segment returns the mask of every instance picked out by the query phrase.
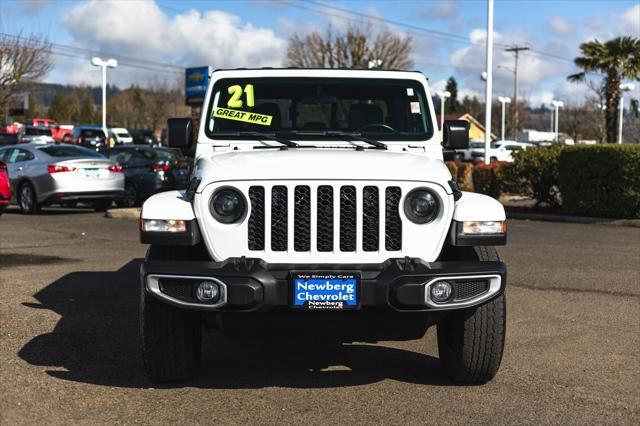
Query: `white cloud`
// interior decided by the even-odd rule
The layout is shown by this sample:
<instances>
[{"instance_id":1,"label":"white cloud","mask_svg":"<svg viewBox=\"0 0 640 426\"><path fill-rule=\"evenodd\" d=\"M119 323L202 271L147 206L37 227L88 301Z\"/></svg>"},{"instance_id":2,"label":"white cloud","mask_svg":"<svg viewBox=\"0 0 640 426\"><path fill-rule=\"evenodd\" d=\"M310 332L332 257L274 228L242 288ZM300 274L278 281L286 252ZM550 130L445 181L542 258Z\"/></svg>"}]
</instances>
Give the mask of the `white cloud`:
<instances>
[{"instance_id":1,"label":"white cloud","mask_svg":"<svg viewBox=\"0 0 640 426\"><path fill-rule=\"evenodd\" d=\"M244 22L236 15L216 10L201 13L193 9L169 18L153 0L147 0L131 2L91 0L73 7L62 19L63 24L71 34L78 46L149 60L182 64L186 66L211 65L216 68L280 66L286 47L286 41L275 34L272 29L260 28ZM148 73L129 70L126 74L134 81ZM71 77L82 75L83 70L78 70ZM99 24L95 17L100 17Z\"/></svg>"},{"instance_id":2,"label":"white cloud","mask_svg":"<svg viewBox=\"0 0 640 426\"><path fill-rule=\"evenodd\" d=\"M615 16L622 22L621 30L624 33L620 35L628 35L636 37L640 37L640 4L636 4L636 5L630 8L621 14Z\"/></svg>"},{"instance_id":3,"label":"white cloud","mask_svg":"<svg viewBox=\"0 0 640 426\"><path fill-rule=\"evenodd\" d=\"M427 8L425 16L430 19L439 20L455 20L459 16L460 5L458 1L450 0L445 1L431 1L427 3Z\"/></svg>"},{"instance_id":4,"label":"white cloud","mask_svg":"<svg viewBox=\"0 0 640 426\"><path fill-rule=\"evenodd\" d=\"M568 21L564 18L559 16L553 16L548 19L547 25L549 29L555 36L560 37L566 37L572 35L574 31L574 25Z\"/></svg>"}]
</instances>

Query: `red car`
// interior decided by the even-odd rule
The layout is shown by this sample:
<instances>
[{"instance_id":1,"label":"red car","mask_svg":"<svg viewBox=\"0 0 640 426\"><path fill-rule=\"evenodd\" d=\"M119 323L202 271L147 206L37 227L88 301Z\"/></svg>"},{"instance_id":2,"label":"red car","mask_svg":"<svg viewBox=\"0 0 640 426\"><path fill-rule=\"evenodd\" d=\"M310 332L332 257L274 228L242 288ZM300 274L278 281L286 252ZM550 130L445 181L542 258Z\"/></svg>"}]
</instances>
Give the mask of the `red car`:
<instances>
[{"instance_id":1,"label":"red car","mask_svg":"<svg viewBox=\"0 0 640 426\"><path fill-rule=\"evenodd\" d=\"M3 213L9 203L11 196L11 188L6 165L2 162L0 162L0 215Z\"/></svg>"},{"instance_id":2,"label":"red car","mask_svg":"<svg viewBox=\"0 0 640 426\"><path fill-rule=\"evenodd\" d=\"M44 118L35 118L26 120L25 124L37 127L51 128L52 136L56 142L67 143L71 143L71 134L73 126L60 125L55 121L50 119Z\"/></svg>"}]
</instances>

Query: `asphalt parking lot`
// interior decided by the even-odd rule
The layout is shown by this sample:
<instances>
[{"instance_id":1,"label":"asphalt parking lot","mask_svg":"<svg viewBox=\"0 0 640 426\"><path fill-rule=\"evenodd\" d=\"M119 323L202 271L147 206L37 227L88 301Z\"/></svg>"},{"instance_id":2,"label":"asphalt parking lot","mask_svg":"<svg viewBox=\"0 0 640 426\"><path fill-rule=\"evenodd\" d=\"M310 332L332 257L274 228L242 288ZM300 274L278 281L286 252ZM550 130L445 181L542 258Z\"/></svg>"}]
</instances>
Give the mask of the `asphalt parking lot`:
<instances>
[{"instance_id":1,"label":"asphalt parking lot","mask_svg":"<svg viewBox=\"0 0 640 426\"><path fill-rule=\"evenodd\" d=\"M640 228L511 220L509 245L499 251L509 267L507 344L501 370L493 381L483 386L455 386L440 374L433 328L422 340L307 348L280 346L266 343L228 342L210 333L206 338L203 370L197 379L183 386L159 386L147 380L142 370L137 329L138 267L146 248L138 242L136 220L108 219L90 211L48 209L39 216L23 216L11 209L0 218L0 424L64 423L315 423L500 423L639 424L640 413Z\"/></svg>"}]
</instances>

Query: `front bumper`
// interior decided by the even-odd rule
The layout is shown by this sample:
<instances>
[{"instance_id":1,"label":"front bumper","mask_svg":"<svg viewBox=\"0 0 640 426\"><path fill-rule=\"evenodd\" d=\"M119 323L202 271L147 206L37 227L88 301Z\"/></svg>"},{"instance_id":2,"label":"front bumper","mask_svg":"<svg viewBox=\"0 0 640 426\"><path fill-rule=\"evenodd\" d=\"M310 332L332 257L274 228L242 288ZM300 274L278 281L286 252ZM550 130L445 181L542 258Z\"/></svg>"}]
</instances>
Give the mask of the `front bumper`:
<instances>
[{"instance_id":1,"label":"front bumper","mask_svg":"<svg viewBox=\"0 0 640 426\"><path fill-rule=\"evenodd\" d=\"M379 264L270 264L258 259L235 258L220 262L180 261L145 261L141 268L141 280L145 291L164 302L186 309L205 311L237 313L248 312L265 312L291 309L293 288L291 273L354 273L360 275L360 309L366 310L373 308L399 313L408 312L430 312L466 308L478 305L502 293L506 284L506 265L500 262L457 261L447 262L425 262L419 259L391 259ZM464 283L486 280L486 290L464 299L452 298L452 302L439 304L430 300L428 287L441 279L452 282L455 290ZM209 279L222 283L220 300L211 304L200 303L194 296L197 283Z\"/></svg>"}]
</instances>

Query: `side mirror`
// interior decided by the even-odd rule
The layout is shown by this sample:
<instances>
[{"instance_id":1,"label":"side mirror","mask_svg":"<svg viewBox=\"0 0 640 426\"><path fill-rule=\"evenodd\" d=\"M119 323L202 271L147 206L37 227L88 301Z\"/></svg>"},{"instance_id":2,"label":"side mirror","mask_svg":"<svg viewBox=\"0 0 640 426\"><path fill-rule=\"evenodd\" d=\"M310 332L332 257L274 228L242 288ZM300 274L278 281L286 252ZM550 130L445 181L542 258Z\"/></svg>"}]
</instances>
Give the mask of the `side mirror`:
<instances>
[{"instance_id":1,"label":"side mirror","mask_svg":"<svg viewBox=\"0 0 640 426\"><path fill-rule=\"evenodd\" d=\"M469 145L469 122L462 120L445 120L443 127L443 144L444 148L450 150L463 149L467 149Z\"/></svg>"},{"instance_id":2,"label":"side mirror","mask_svg":"<svg viewBox=\"0 0 640 426\"><path fill-rule=\"evenodd\" d=\"M176 148L188 148L192 146L193 127L192 120L188 118L169 118L167 121L167 139L169 147Z\"/></svg>"}]
</instances>

